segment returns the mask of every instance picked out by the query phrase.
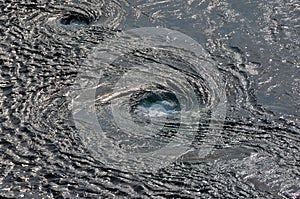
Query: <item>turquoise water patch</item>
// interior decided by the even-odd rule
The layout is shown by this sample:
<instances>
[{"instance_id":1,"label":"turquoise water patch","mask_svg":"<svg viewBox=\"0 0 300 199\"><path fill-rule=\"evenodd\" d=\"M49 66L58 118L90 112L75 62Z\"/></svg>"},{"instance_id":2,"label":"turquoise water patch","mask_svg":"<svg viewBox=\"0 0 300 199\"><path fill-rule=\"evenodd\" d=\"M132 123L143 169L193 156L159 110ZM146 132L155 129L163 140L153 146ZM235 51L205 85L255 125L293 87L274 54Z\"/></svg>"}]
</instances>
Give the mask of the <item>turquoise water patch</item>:
<instances>
[{"instance_id":1,"label":"turquoise water patch","mask_svg":"<svg viewBox=\"0 0 300 199\"><path fill-rule=\"evenodd\" d=\"M179 112L180 110L180 105L176 97L173 93L158 93L160 94L154 93L147 93L144 99L142 99L138 102L136 107L134 111L134 113L140 116L149 117L166 117L171 116Z\"/></svg>"}]
</instances>

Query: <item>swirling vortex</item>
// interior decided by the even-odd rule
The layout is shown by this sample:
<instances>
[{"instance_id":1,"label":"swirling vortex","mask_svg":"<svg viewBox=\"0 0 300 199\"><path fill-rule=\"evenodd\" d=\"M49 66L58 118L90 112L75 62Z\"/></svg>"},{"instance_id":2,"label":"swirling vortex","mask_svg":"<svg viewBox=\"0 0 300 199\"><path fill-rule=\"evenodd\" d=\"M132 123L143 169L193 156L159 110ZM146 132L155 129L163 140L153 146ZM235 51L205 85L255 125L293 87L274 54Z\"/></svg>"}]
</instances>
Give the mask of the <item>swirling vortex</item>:
<instances>
[{"instance_id":1,"label":"swirling vortex","mask_svg":"<svg viewBox=\"0 0 300 199\"><path fill-rule=\"evenodd\" d=\"M72 112L76 126L83 141L94 156L107 166L112 168L135 173L144 172L153 172L165 167L189 151L195 136L199 131L200 122L209 113L208 135L204 136L199 153L203 156L210 153L216 140L222 129L226 114L226 101L225 86L222 81L222 76L209 56L199 43L188 36L180 32L164 28L147 27L129 30L118 34L119 37L105 42L95 48L93 52L83 65L71 93L72 101ZM129 109L133 107L129 103L135 93L155 88L166 90L176 96L180 106L179 114L172 119L164 115L157 118L150 117L151 126L147 122L142 125L135 118ZM177 56L189 66L175 66L166 62L162 64L154 60L161 54ZM148 61L138 61L122 66L127 55L132 59L139 50L146 56L149 51ZM162 140L156 140L155 136L158 132L168 128L169 123L172 123L173 130L172 136L167 136ZM200 88L191 90L192 84L201 79ZM208 95L206 99L198 98L202 91L203 96ZM189 81L187 75L193 77L194 81Z\"/></svg>"}]
</instances>

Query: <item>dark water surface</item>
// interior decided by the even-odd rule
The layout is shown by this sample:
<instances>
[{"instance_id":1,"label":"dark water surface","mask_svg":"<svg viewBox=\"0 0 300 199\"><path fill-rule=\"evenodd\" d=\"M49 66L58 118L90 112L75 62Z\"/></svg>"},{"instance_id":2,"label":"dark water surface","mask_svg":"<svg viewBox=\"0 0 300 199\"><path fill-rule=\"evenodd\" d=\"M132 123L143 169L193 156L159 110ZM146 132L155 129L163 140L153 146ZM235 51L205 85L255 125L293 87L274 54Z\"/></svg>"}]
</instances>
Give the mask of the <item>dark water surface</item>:
<instances>
[{"instance_id":1,"label":"dark water surface","mask_svg":"<svg viewBox=\"0 0 300 199\"><path fill-rule=\"evenodd\" d=\"M161 1L128 0L120 1L93 0L89 1L28 1L0 0L0 198L7 198L300 198L300 127L299 115L300 105L299 36L300 4L297 0L283 1L192 0L186 1L173 0Z\"/></svg>"}]
</instances>

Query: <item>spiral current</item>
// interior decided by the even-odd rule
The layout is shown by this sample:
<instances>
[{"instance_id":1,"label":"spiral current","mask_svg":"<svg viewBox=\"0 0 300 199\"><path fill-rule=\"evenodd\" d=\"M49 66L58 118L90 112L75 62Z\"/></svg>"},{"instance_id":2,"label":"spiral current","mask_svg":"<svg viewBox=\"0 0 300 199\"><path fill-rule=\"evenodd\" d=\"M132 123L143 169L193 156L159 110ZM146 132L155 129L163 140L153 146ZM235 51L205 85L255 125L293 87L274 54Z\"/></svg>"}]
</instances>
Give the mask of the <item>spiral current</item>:
<instances>
[{"instance_id":1,"label":"spiral current","mask_svg":"<svg viewBox=\"0 0 300 199\"><path fill-rule=\"evenodd\" d=\"M215 67L214 63L202 47L191 38L179 32L161 28L139 28L120 34L117 40L109 41L105 44L95 48L93 53L88 60L77 80L78 87L75 93L74 98L73 115L80 133L86 144L103 163L114 168L124 169L136 172L151 171L165 167L189 150L196 134L204 134L200 127L205 123L210 126L209 134L216 134L225 118L226 110L226 97L221 75ZM209 153L213 140L203 141L203 153Z\"/></svg>"}]
</instances>

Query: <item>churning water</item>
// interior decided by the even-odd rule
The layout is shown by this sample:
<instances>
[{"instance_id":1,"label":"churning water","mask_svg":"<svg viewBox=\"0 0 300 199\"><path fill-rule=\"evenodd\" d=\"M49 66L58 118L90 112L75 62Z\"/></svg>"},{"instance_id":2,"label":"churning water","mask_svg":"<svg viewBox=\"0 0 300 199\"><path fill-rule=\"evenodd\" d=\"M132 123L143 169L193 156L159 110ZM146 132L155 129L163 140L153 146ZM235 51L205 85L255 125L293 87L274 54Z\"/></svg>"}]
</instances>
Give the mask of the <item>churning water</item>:
<instances>
[{"instance_id":1,"label":"churning water","mask_svg":"<svg viewBox=\"0 0 300 199\"><path fill-rule=\"evenodd\" d=\"M82 1L10 1L0 2L0 128L0 197L5 198L295 198L300 197L299 130L299 79L299 12L300 6L298 1L250 1L244 2L232 0L150 1L139 0L109 1L104 0Z\"/></svg>"}]
</instances>

